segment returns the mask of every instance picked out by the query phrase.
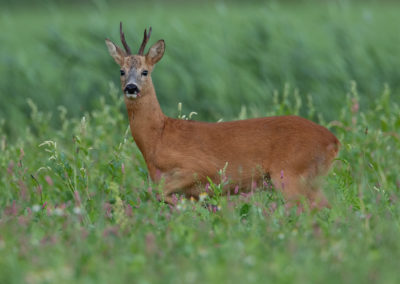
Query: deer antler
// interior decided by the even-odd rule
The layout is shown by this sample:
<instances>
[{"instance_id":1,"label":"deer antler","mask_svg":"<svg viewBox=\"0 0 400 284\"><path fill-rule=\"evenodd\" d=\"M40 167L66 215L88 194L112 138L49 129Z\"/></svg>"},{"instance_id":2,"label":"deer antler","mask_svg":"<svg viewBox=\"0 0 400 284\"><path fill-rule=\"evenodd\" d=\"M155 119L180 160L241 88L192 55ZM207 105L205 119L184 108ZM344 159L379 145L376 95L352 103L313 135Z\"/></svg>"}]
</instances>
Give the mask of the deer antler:
<instances>
[{"instance_id":1,"label":"deer antler","mask_svg":"<svg viewBox=\"0 0 400 284\"><path fill-rule=\"evenodd\" d=\"M120 22L120 33L121 41L126 51L127 55L131 55L131 51L127 43L126 44L125 36L122 30L122 22Z\"/></svg>"},{"instance_id":2,"label":"deer antler","mask_svg":"<svg viewBox=\"0 0 400 284\"><path fill-rule=\"evenodd\" d=\"M145 47L149 39L151 34L152 29L150 26L148 34L146 28L144 31L144 37L138 53L139 55L143 55Z\"/></svg>"}]
</instances>

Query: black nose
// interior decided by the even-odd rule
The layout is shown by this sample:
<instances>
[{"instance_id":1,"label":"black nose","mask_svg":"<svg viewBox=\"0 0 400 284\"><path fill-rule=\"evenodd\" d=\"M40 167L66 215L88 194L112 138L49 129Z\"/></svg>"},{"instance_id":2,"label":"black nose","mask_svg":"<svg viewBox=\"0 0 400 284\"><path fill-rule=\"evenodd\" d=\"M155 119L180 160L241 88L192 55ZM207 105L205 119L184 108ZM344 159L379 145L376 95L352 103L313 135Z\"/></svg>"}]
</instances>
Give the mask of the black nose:
<instances>
[{"instance_id":1,"label":"black nose","mask_svg":"<svg viewBox=\"0 0 400 284\"><path fill-rule=\"evenodd\" d=\"M139 89L137 85L135 84L130 84L126 85L126 86L124 91L128 93L129 94L134 94L139 92Z\"/></svg>"}]
</instances>

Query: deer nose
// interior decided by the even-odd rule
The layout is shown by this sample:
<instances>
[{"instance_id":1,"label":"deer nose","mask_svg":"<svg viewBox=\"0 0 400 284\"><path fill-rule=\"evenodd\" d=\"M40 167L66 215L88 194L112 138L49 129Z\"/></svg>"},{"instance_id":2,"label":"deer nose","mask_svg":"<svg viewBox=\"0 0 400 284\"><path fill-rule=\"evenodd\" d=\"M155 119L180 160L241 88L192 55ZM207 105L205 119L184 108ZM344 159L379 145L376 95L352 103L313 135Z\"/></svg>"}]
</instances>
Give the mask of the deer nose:
<instances>
[{"instance_id":1,"label":"deer nose","mask_svg":"<svg viewBox=\"0 0 400 284\"><path fill-rule=\"evenodd\" d=\"M132 94L139 93L139 89L137 85L135 84L129 83L131 84L126 85L125 90L123 90L129 94Z\"/></svg>"}]
</instances>

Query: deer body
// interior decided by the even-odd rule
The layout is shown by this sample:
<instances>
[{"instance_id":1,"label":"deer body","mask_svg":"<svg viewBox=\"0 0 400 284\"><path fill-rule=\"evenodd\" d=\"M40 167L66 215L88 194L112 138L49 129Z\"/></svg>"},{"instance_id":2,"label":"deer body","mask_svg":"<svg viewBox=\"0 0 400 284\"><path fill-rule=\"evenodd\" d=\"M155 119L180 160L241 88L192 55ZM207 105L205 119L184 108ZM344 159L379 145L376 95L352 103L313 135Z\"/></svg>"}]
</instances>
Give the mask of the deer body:
<instances>
[{"instance_id":1,"label":"deer body","mask_svg":"<svg viewBox=\"0 0 400 284\"><path fill-rule=\"evenodd\" d=\"M124 74L121 78L121 84L124 91L131 132L134 139L144 157L152 180L163 183L164 200L172 204L175 193L197 198L203 190L208 177L218 184L221 179L217 172L227 164L225 173L230 182L225 189L227 193L238 186L241 191L250 191L255 183L258 187L266 179L270 180L283 194L289 200L297 200L303 195L311 202L315 202L319 207L329 204L318 187L317 177L326 174L338 152L340 143L330 131L319 125L298 116L279 116L218 123L210 123L173 119L164 115L159 105L152 81L147 75L164 53L164 42L160 41L151 47L147 54L143 57L143 43L138 55L130 55L130 50L126 53L111 42L106 40L110 53L121 67ZM121 37L124 47L126 44L121 25ZM150 35L145 33L144 45Z\"/></svg>"}]
</instances>

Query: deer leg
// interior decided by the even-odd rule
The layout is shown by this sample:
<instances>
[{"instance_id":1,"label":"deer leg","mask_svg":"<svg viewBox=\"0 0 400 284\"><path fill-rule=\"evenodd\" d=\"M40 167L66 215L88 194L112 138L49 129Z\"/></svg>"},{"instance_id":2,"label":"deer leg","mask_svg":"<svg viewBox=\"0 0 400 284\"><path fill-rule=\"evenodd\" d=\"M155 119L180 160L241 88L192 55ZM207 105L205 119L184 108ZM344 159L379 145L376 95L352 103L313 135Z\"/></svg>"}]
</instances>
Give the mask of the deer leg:
<instances>
[{"instance_id":1,"label":"deer leg","mask_svg":"<svg viewBox=\"0 0 400 284\"><path fill-rule=\"evenodd\" d=\"M183 194L187 196L192 194L192 190L191 190L195 183L195 178L193 175L193 173L187 170L179 169L174 169L167 173L163 173L164 183L162 189L164 197L165 202L172 205L176 205L177 201L173 194Z\"/></svg>"},{"instance_id":2,"label":"deer leg","mask_svg":"<svg viewBox=\"0 0 400 284\"><path fill-rule=\"evenodd\" d=\"M329 202L325 196L323 192L320 188L315 187L311 187L310 189L307 197L310 203L311 208L316 208L320 209L325 208L331 208Z\"/></svg>"},{"instance_id":3,"label":"deer leg","mask_svg":"<svg viewBox=\"0 0 400 284\"><path fill-rule=\"evenodd\" d=\"M304 197L308 201L311 208L319 208L330 207L329 203L324 194L319 188L316 181L312 178L293 174L282 171L280 174L273 174L271 177L273 183L275 187L281 191L286 201L288 202L289 206L297 205L301 206L301 199Z\"/></svg>"},{"instance_id":4,"label":"deer leg","mask_svg":"<svg viewBox=\"0 0 400 284\"><path fill-rule=\"evenodd\" d=\"M279 173L271 173L271 179L273 184L276 189L281 191L287 203L291 205L299 204L300 198L306 194L302 192L302 188L299 183L299 178L288 172L282 171Z\"/></svg>"},{"instance_id":5,"label":"deer leg","mask_svg":"<svg viewBox=\"0 0 400 284\"><path fill-rule=\"evenodd\" d=\"M310 208L316 208L321 209L326 207L330 208L330 205L328 201L320 187L320 185L321 181L317 178L321 175L320 171L321 167L320 167L315 170L315 172L311 171L308 172L308 176L303 177L301 181L301 185L304 189L304 192L309 202L310 206Z\"/></svg>"}]
</instances>

